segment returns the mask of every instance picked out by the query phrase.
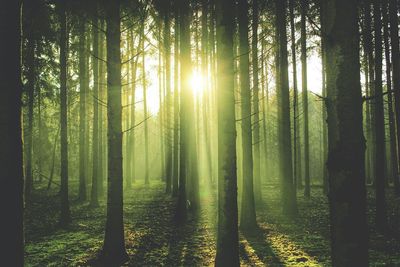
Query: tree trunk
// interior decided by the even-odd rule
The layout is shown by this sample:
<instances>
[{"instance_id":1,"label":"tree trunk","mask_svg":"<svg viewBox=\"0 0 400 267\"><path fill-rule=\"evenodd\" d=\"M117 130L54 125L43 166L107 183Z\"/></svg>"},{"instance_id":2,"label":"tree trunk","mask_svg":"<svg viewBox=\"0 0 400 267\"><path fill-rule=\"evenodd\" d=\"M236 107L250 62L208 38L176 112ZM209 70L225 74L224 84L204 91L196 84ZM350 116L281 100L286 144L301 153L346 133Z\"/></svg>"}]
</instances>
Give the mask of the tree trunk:
<instances>
[{"instance_id":1,"label":"tree trunk","mask_svg":"<svg viewBox=\"0 0 400 267\"><path fill-rule=\"evenodd\" d=\"M253 171L254 179L254 186L255 202L260 204L262 200L260 169L260 138L259 115L259 74L258 53L258 35L259 15L258 0L252 0L252 51L252 59L253 81L253 110L254 114L253 129L253 135L254 141L253 145L254 149L253 161L254 167Z\"/></svg>"},{"instance_id":2,"label":"tree trunk","mask_svg":"<svg viewBox=\"0 0 400 267\"><path fill-rule=\"evenodd\" d=\"M66 1L60 1L58 7L60 26L60 110L61 108L60 119L61 126L60 130L61 142L61 185L60 192L61 200L60 227L66 227L71 221L68 191L68 140L67 131L68 133L67 124L67 53L68 40L66 10Z\"/></svg>"},{"instance_id":3,"label":"tree trunk","mask_svg":"<svg viewBox=\"0 0 400 267\"><path fill-rule=\"evenodd\" d=\"M301 153L300 149L299 126L299 112L298 97L297 74L297 64L295 38L294 8L294 0L290 0L289 3L290 20L291 36L291 47L293 70L293 121L294 119L293 126L293 131L294 137L293 135L294 144L293 146L294 150L293 155L294 179L295 189L302 187L301 166Z\"/></svg>"},{"instance_id":4,"label":"tree trunk","mask_svg":"<svg viewBox=\"0 0 400 267\"><path fill-rule=\"evenodd\" d=\"M87 197L86 194L86 163L87 158L85 153L87 140L86 139L86 99L87 101L86 93L87 95L86 81L87 77L86 76L87 71L86 70L88 66L86 64L86 50L85 52L86 47L85 24L85 18L81 17L79 20L79 89L79 153L79 188L78 199L81 201L85 201Z\"/></svg>"},{"instance_id":5,"label":"tree trunk","mask_svg":"<svg viewBox=\"0 0 400 267\"><path fill-rule=\"evenodd\" d=\"M150 184L149 183L149 147L148 126L148 117L147 96L146 76L145 59L145 27L142 27L142 88L143 92L144 114L144 125L145 157L145 175L144 180L146 185Z\"/></svg>"},{"instance_id":6,"label":"tree trunk","mask_svg":"<svg viewBox=\"0 0 400 267\"><path fill-rule=\"evenodd\" d=\"M394 102L395 104L395 113L397 133L397 147L398 159L400 159L400 98L400 58L399 43L398 22L398 18L397 14L398 8L396 0L389 0L389 10L390 30L390 34L392 53L391 53L393 77ZM399 177L398 172L396 176L397 181L399 181Z\"/></svg>"},{"instance_id":7,"label":"tree trunk","mask_svg":"<svg viewBox=\"0 0 400 267\"><path fill-rule=\"evenodd\" d=\"M93 96L94 94L93 105L94 112L93 119L93 138L92 153L93 157L92 170L92 177L91 198L90 205L93 207L99 207L98 198L98 174L99 162L98 158L99 150L99 133L98 128L99 122L98 115L99 105L98 101L99 97L99 66L98 62L99 54L99 40L98 23L98 19L97 4L95 4L93 17L92 17L93 53L92 61L93 67Z\"/></svg>"},{"instance_id":8,"label":"tree trunk","mask_svg":"<svg viewBox=\"0 0 400 267\"><path fill-rule=\"evenodd\" d=\"M124 237L123 212L123 186L122 153L122 124L121 87L121 73L120 30L120 5L119 1L112 1L106 3L106 11L107 27L106 31L107 51L107 81L108 103L107 113L108 119L108 179L107 212L104 242L100 258L106 265L120 265L125 262L128 258L125 248Z\"/></svg>"},{"instance_id":9,"label":"tree trunk","mask_svg":"<svg viewBox=\"0 0 400 267\"><path fill-rule=\"evenodd\" d=\"M332 266L368 266L368 233L366 219L366 196L364 160L365 146L362 123L362 103L360 79L359 46L357 15L357 0L328 0L324 9L324 18L326 25L326 56L327 78L327 97L325 101L327 106L328 120L329 155L327 164L329 175L329 197L331 230Z\"/></svg>"},{"instance_id":10,"label":"tree trunk","mask_svg":"<svg viewBox=\"0 0 400 267\"><path fill-rule=\"evenodd\" d=\"M307 58L306 23L306 19L308 7L308 0L301 0L301 54L302 76L302 99L303 105L304 127L304 183L305 181L304 195L306 198L310 198L310 181L309 144L309 127L308 104L308 92L307 69Z\"/></svg>"},{"instance_id":11,"label":"tree trunk","mask_svg":"<svg viewBox=\"0 0 400 267\"><path fill-rule=\"evenodd\" d=\"M389 23L388 12L388 0L383 1L383 8L382 10L383 14L384 36L385 53L386 69L386 78L388 106L389 128L390 140L391 174L394 185L394 192L398 197L400 194L400 182L398 176L398 158L396 148L397 148L396 135L396 131L395 118L393 110L393 96L392 89L393 91L392 82L391 67L392 67L390 55L389 33L389 29L388 27Z\"/></svg>"},{"instance_id":12,"label":"tree trunk","mask_svg":"<svg viewBox=\"0 0 400 267\"><path fill-rule=\"evenodd\" d=\"M99 88L98 86L99 92L99 100L100 104L98 113L99 121L99 125L98 132L99 142L98 140L99 145L98 162L99 162L98 179L98 195L102 197L104 196L104 191L105 169L105 156L104 134L105 130L103 130L104 120L106 119L103 115L104 106L103 106L106 101L105 96L105 81L104 62L98 60L99 68ZM99 58L103 59L105 55L104 52L104 34L99 34ZM104 28L104 20L101 18L99 26L102 31Z\"/></svg>"},{"instance_id":13,"label":"tree trunk","mask_svg":"<svg viewBox=\"0 0 400 267\"><path fill-rule=\"evenodd\" d=\"M276 20L278 48L278 52L277 57L278 61L277 74L277 86L278 116L278 134L279 138L278 142L279 150L279 161L281 180L281 194L283 210L283 214L290 217L295 217L297 214L297 207L295 191L293 181L293 175L291 143L290 116L289 86L288 81L288 70L287 47L286 22L286 2L278 0L276 0Z\"/></svg>"},{"instance_id":14,"label":"tree trunk","mask_svg":"<svg viewBox=\"0 0 400 267\"><path fill-rule=\"evenodd\" d=\"M173 170L172 161L172 141L171 124L170 120L171 116L171 109L172 105L171 96L171 56L170 33L170 11L168 2L167 0L166 7L164 18L164 40L165 62L166 88L165 102L166 108L165 116L166 118L166 123L165 127L160 126L165 129L166 133L165 138L166 139L165 146L166 182L166 193L171 194L172 178L172 168Z\"/></svg>"},{"instance_id":15,"label":"tree trunk","mask_svg":"<svg viewBox=\"0 0 400 267\"><path fill-rule=\"evenodd\" d=\"M375 130L375 182L376 204L376 224L379 230L384 230L387 224L386 212L385 189L385 130L384 119L383 100L382 77L382 34L381 30L382 26L381 17L381 0L374 0L373 4L374 10L374 20L375 42L375 86L374 98L375 112L375 124L374 122Z\"/></svg>"},{"instance_id":16,"label":"tree trunk","mask_svg":"<svg viewBox=\"0 0 400 267\"><path fill-rule=\"evenodd\" d=\"M256 226L256 220L255 203L253 187L253 154L252 148L251 105L250 74L249 76L249 47L248 34L249 20L248 15L249 7L247 1L240 1L238 5L239 41L239 65L240 87L241 111L242 152L242 176L243 180L242 191L241 212L240 217L240 227L246 230L254 229Z\"/></svg>"},{"instance_id":17,"label":"tree trunk","mask_svg":"<svg viewBox=\"0 0 400 267\"><path fill-rule=\"evenodd\" d=\"M179 10L178 1L176 0L174 2L174 24L175 22L174 29L174 121L173 132L174 136L173 138L174 142L173 147L173 161L172 194L174 197L178 196L178 181L180 180L179 175L179 131L179 30Z\"/></svg>"},{"instance_id":18,"label":"tree trunk","mask_svg":"<svg viewBox=\"0 0 400 267\"><path fill-rule=\"evenodd\" d=\"M235 267L240 265L239 257L238 228L237 193L236 131L235 112L234 83L235 76L234 71L233 39L234 31L234 10L233 1L227 0L216 0L216 7L217 50L217 71L218 75L217 84L218 143L218 215L217 238L217 249L215 262L215 266L228 266Z\"/></svg>"},{"instance_id":19,"label":"tree trunk","mask_svg":"<svg viewBox=\"0 0 400 267\"><path fill-rule=\"evenodd\" d=\"M3 184L0 190L2 212L8 216L3 216L2 225L0 232L1 237L2 257L2 262L6 263L10 266L24 266L23 203L23 155L21 115L21 100L22 94L21 69L21 1L4 1L0 10L0 25L2 34L5 36L0 43L0 123L1 127L0 136L0 179Z\"/></svg>"}]
</instances>

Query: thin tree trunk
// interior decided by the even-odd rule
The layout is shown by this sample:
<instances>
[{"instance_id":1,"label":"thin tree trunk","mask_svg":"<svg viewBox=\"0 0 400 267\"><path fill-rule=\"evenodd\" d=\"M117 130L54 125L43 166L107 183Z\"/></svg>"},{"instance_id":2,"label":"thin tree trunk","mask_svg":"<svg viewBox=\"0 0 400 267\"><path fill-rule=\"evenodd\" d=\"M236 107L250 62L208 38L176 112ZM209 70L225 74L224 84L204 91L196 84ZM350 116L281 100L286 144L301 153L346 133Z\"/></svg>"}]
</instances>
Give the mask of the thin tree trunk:
<instances>
[{"instance_id":1,"label":"thin tree trunk","mask_svg":"<svg viewBox=\"0 0 400 267\"><path fill-rule=\"evenodd\" d=\"M379 230L385 230L387 223L386 212L385 189L385 129L384 120L382 78L382 34L381 30L382 26L381 17L381 4L380 0L374 0L373 4L374 10L374 19L375 41L375 84L374 89L375 121L374 125L375 137L375 182L376 204L376 224Z\"/></svg>"},{"instance_id":2,"label":"thin tree trunk","mask_svg":"<svg viewBox=\"0 0 400 267\"><path fill-rule=\"evenodd\" d=\"M307 58L306 23L306 19L308 7L308 0L301 0L301 54L302 76L302 99L303 105L304 127L304 180L305 182L304 195L306 198L310 198L310 181L309 144L309 127L308 104L308 92L307 69Z\"/></svg>"},{"instance_id":3,"label":"thin tree trunk","mask_svg":"<svg viewBox=\"0 0 400 267\"><path fill-rule=\"evenodd\" d=\"M393 83L395 110L395 117L397 132L397 147L398 159L400 159L400 98L400 57L399 44L398 21L398 16L397 14L398 8L396 0L389 0L389 9L390 31L390 35L392 52L391 55L393 70ZM399 181L399 176L397 172L396 177L398 183Z\"/></svg>"},{"instance_id":4,"label":"thin tree trunk","mask_svg":"<svg viewBox=\"0 0 400 267\"><path fill-rule=\"evenodd\" d=\"M60 22L60 110L61 108L60 117L60 122L61 126L60 130L61 142L61 158L60 156L61 164L61 185L60 194L61 200L60 227L66 227L71 221L68 191L68 147L67 110L67 56L68 36L67 29L66 6L65 1L59 1L58 10Z\"/></svg>"},{"instance_id":5,"label":"thin tree trunk","mask_svg":"<svg viewBox=\"0 0 400 267\"><path fill-rule=\"evenodd\" d=\"M251 112L251 94L250 85L249 62L249 53L248 28L249 20L248 16L249 8L247 1L240 1L238 4L239 41L239 66L240 88L241 110L242 153L242 177L243 181L242 186L241 215L240 213L240 227L246 230L254 229L256 226L256 218L255 203L253 187L253 154L252 147Z\"/></svg>"},{"instance_id":6,"label":"thin tree trunk","mask_svg":"<svg viewBox=\"0 0 400 267\"><path fill-rule=\"evenodd\" d=\"M86 96L87 92L86 83L87 76L86 78L87 68L85 54L86 45L85 26L85 18L81 17L79 20L79 89L79 153L79 188L78 199L81 201L85 201L87 196L86 195L86 163L87 158L85 153L87 140L86 137Z\"/></svg>"},{"instance_id":7,"label":"thin tree trunk","mask_svg":"<svg viewBox=\"0 0 400 267\"><path fill-rule=\"evenodd\" d=\"M254 170L253 168L254 182L254 188L255 202L260 204L262 200L262 194L261 189L262 189L260 173L260 141L259 102L259 71L258 56L258 35L259 15L258 0L252 0L252 50L251 48L252 56L253 85L253 111L254 113L253 130L254 153L253 158Z\"/></svg>"},{"instance_id":8,"label":"thin tree trunk","mask_svg":"<svg viewBox=\"0 0 400 267\"><path fill-rule=\"evenodd\" d=\"M175 22L174 29L174 124L173 129L174 133L173 155L173 166L172 189L172 196L178 196L178 181L180 180L179 175L179 114L179 30L179 9L178 2L179 1L175 0L174 5L174 24Z\"/></svg>"},{"instance_id":9,"label":"thin tree trunk","mask_svg":"<svg viewBox=\"0 0 400 267\"><path fill-rule=\"evenodd\" d=\"M149 183L149 147L148 126L148 117L147 96L146 76L145 59L145 27L142 27L142 88L143 92L144 114L144 125L145 157L145 175L144 180L146 185L150 184Z\"/></svg>"},{"instance_id":10,"label":"thin tree trunk","mask_svg":"<svg viewBox=\"0 0 400 267\"><path fill-rule=\"evenodd\" d=\"M389 26L388 9L388 0L383 1L383 8L382 10L383 14L384 36L385 53L386 69L386 83L387 87L388 111L389 123L390 145L390 151L391 161L390 159L391 167L391 174L394 185L394 192L397 196L400 195L400 182L398 176L398 158L396 148L397 148L395 118L393 110L392 82L391 67L392 67L390 55L389 35L389 31L388 24Z\"/></svg>"},{"instance_id":11,"label":"thin tree trunk","mask_svg":"<svg viewBox=\"0 0 400 267\"><path fill-rule=\"evenodd\" d=\"M93 207L99 207L98 198L98 173L99 163L98 159L99 147L99 134L98 127L99 123L98 114L99 106L98 102L99 96L99 66L98 62L99 54L99 40L98 23L98 19L97 4L95 4L95 10L92 18L93 52L92 65L93 63L93 96L94 94L93 105L94 112L93 119L93 138L92 153L93 157L92 170L92 177L91 198L90 205Z\"/></svg>"}]
</instances>

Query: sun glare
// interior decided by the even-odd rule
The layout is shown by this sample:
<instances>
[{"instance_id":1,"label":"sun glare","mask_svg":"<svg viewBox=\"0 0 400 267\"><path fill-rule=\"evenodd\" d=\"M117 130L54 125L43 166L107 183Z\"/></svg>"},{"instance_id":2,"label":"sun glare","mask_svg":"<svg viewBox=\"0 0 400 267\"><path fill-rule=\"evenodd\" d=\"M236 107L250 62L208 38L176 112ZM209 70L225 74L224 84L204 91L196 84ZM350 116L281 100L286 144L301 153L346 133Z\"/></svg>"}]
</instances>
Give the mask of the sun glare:
<instances>
[{"instance_id":1,"label":"sun glare","mask_svg":"<svg viewBox=\"0 0 400 267\"><path fill-rule=\"evenodd\" d=\"M196 70L194 70L190 78L190 86L194 94L200 94L204 89L205 91L205 84L204 77Z\"/></svg>"}]
</instances>

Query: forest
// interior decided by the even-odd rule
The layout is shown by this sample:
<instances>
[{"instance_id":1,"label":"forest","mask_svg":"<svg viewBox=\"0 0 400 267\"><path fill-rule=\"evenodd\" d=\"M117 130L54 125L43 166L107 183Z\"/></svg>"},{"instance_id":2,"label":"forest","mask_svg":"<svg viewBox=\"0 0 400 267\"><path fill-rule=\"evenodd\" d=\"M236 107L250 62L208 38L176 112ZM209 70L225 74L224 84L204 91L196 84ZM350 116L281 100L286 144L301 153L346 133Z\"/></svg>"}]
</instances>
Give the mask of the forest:
<instances>
[{"instance_id":1,"label":"forest","mask_svg":"<svg viewBox=\"0 0 400 267\"><path fill-rule=\"evenodd\" d=\"M400 56L399 33L400 0L34 0L3 0L0 9L0 204L2 214L0 232L1 266L279 266L332 266L337 267L400 266Z\"/></svg>"}]
</instances>

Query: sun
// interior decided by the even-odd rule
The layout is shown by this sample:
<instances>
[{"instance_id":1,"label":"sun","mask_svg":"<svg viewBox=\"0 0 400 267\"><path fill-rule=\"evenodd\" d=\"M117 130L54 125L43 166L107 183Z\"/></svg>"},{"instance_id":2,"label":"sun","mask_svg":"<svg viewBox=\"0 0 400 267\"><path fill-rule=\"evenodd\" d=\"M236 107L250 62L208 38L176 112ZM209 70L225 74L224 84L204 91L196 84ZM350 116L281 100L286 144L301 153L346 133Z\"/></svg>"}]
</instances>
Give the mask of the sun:
<instances>
[{"instance_id":1,"label":"sun","mask_svg":"<svg viewBox=\"0 0 400 267\"><path fill-rule=\"evenodd\" d=\"M194 70L190 77L190 86L192 90L195 95L199 95L201 92L205 90L205 80L204 78L199 71L195 70Z\"/></svg>"}]
</instances>

